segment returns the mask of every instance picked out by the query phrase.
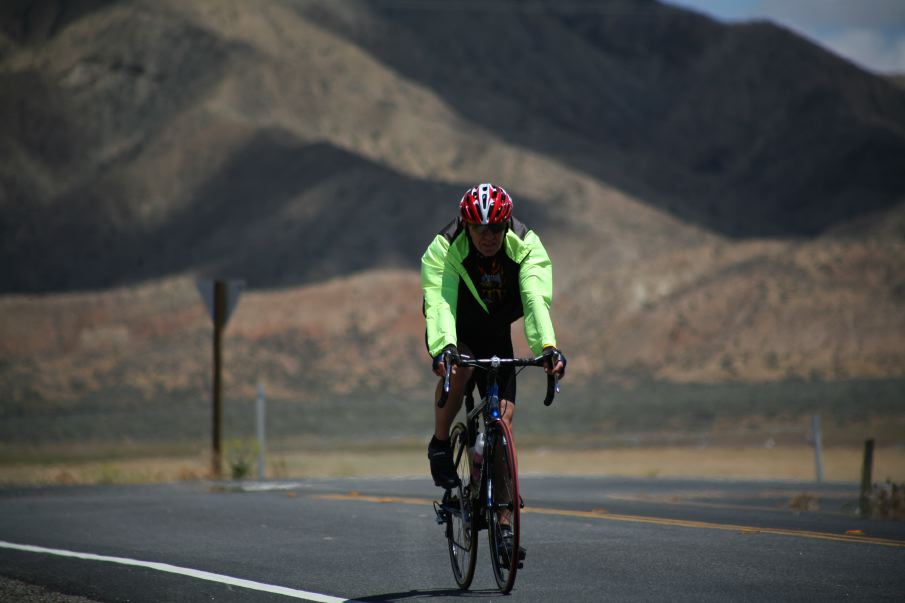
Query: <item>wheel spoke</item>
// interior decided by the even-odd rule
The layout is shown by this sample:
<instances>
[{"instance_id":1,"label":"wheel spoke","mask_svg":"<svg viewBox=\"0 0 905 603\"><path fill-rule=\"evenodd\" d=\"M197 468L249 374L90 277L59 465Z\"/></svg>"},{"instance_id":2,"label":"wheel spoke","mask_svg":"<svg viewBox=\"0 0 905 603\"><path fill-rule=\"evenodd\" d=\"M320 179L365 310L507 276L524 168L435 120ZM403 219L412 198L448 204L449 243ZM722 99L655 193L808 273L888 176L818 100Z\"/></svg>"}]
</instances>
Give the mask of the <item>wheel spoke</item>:
<instances>
[{"instance_id":1,"label":"wheel spoke","mask_svg":"<svg viewBox=\"0 0 905 603\"><path fill-rule=\"evenodd\" d=\"M519 506L514 502L519 500L516 461L514 442L507 425L499 423L490 442L492 495L494 501L487 508L489 541L491 548L491 558L495 579L502 592L509 592L514 584L516 573L519 566Z\"/></svg>"},{"instance_id":2,"label":"wheel spoke","mask_svg":"<svg viewBox=\"0 0 905 603\"><path fill-rule=\"evenodd\" d=\"M460 478L461 484L450 491L450 497L448 513L449 518L447 536L450 559L455 579L460 588L465 589L469 587L474 575L477 549L474 526L471 520L470 503L468 491L468 481L470 477L470 459L467 450L467 441L465 425L459 423L452 429L450 438L453 449L453 456L457 474Z\"/></svg>"}]
</instances>

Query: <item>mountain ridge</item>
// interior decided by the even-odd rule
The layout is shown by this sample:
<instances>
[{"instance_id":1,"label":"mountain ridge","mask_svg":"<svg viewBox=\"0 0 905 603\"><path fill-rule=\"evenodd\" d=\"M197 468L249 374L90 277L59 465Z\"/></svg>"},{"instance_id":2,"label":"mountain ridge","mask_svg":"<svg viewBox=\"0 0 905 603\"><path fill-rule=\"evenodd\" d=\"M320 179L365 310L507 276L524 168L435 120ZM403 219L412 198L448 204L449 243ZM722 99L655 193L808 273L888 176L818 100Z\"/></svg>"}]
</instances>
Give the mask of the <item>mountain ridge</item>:
<instances>
[{"instance_id":1,"label":"mountain ridge","mask_svg":"<svg viewBox=\"0 0 905 603\"><path fill-rule=\"evenodd\" d=\"M559 15L548 4L507 23L492 51L456 50L457 24L474 21L477 36L494 23L452 10L438 23L427 10L398 10L398 3L294 3L272 0L251 11L232 3L149 3L67 5L44 41L24 44L0 61L1 113L13 117L0 142L10 160L0 171L0 205L15 218L3 222L4 289L13 291L78 287L79 274L87 275L87 287L116 285L130 268L142 279L172 268L108 267L103 252L74 268L61 259L39 270L22 264L21 244L47 249L59 236L44 237L41 220L29 219L32 208L82 204L104 230L127 233L161 223L199 201L205 185L255 137L281 131L305 144L324 142L423 182L432 191L492 178L506 184L516 198L546 199L569 228L591 227L607 234L611 257L637 257L683 246L699 237L813 236L869 213L890 211L905 198L905 176L889 172L905 161L905 106L905 93L770 24L729 26L658 3L622 15L623 5L612 3L614 14ZM672 232L641 243L606 223L632 222L643 212L650 224L642 230ZM815 71L796 84L797 64L829 66ZM242 187L269 186L249 171ZM303 276L288 274L265 282L307 282ZM738 56L747 60L735 76L726 66ZM482 94L463 93L474 80Z\"/></svg>"},{"instance_id":2,"label":"mountain ridge","mask_svg":"<svg viewBox=\"0 0 905 603\"><path fill-rule=\"evenodd\" d=\"M610 382L736 383L898 378L905 374L905 356L897 344L905 333L905 171L893 172L902 160L905 93L771 24L729 26L652 1L640 12L611 1L589 16L541 2L523 14L494 13L502 31L472 3L435 19L410 3L265 0L252 6L242 1L136 2L12 2L18 21L0 28L0 115L5 116L0 134L0 400L2 412L41 404L164 403L205 397L208 325L191 282L193 276L237 276L250 286L230 333L237 338L228 384L249 396L257 375L265 375L281 401L362 400L374 389L399 400L425 396L434 380L426 368L417 270L420 253L454 213L463 189L485 179L504 185L514 198L516 215L540 234L555 264L554 318L560 343L570 356L570 378L583 393ZM392 379L370 359L390 357L403 377ZM492 48L465 44L462 32L498 43Z\"/></svg>"},{"instance_id":3,"label":"mountain ridge","mask_svg":"<svg viewBox=\"0 0 905 603\"><path fill-rule=\"evenodd\" d=\"M506 38L478 56L450 61L446 70L435 74L433 65L444 65L446 49L470 46L456 43L462 30L479 39L490 36L497 23L465 10L432 27L427 11L411 11L401 26L393 20L392 8L371 11L385 28L368 35L343 25L340 18L319 18L319 22L415 79L443 92L464 114L522 144L556 154L555 148L516 121L526 111L487 114L473 95L457 93L468 88L469 78L506 96L524 100L547 120L557 118L556 106L579 119L570 129L597 142L595 151L621 146L632 161L610 154L618 166L612 171L594 163L594 152L568 155L572 164L666 210L732 236L814 235L836 221L849 219L861 211L889 207L901 201L905 184L899 169L904 160L901 124L905 122L905 96L882 78L872 76L783 28L764 22L730 26L652 2L650 10L596 18L593 11L572 18L571 25L581 38L620 51L621 64L605 54L573 52L571 45L559 56L557 42L575 43L572 36L560 36L540 47L558 59L542 61L537 50L520 61L506 54ZM834 164L846 161L880 162L875 171L851 180L890 187L871 196L873 207L842 199L836 207L796 207L796 198L823 200L834 197L833 186L813 192L804 183L814 183L813 173L798 178L797 172L838 173ZM857 111L878 112L894 141L860 142ZM549 4L551 16L522 17L527 33L555 30L556 10ZM810 132L809 151L826 155L815 162L790 145L800 145L783 132ZM510 64L543 69L539 76L508 77ZM743 152L747 138L756 142L749 158L733 163L727 152ZM695 167L730 172L726 178L706 174L703 183L694 173ZM411 60L409 46L437 56L435 60ZM569 78L554 69L561 66L585 86L556 85ZM763 177L777 161L791 164L777 175ZM685 196L676 199L668 190L678 184ZM762 198L755 212L746 209L752 198ZM707 212L717 212L730 222L707 218ZM805 126L791 123L807 116L813 121ZM670 52L678 37L679 60ZM730 133L733 122L744 126L737 134ZM645 154L639 159L630 154L637 146ZM637 166L651 163L654 169L639 172ZM763 207L763 198L773 198L774 207ZM573 134L568 148L581 149ZM868 152L845 155L860 145ZM501 27L496 37L508 35L509 28ZM664 23L662 34L650 24ZM672 166L685 153L692 157ZM850 136L841 146L834 140ZM793 188L782 183L802 181ZM591 94L579 95L589 85ZM770 116L774 124L761 122Z\"/></svg>"}]
</instances>

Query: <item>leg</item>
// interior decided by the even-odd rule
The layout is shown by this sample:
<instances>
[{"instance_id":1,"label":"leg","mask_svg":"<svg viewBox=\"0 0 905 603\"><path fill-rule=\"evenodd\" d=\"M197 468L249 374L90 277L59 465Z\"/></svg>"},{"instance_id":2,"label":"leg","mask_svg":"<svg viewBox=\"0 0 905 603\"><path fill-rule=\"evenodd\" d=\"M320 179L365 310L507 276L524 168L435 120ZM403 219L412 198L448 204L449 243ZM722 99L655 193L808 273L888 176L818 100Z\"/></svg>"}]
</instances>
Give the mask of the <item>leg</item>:
<instances>
[{"instance_id":1,"label":"leg","mask_svg":"<svg viewBox=\"0 0 905 603\"><path fill-rule=\"evenodd\" d=\"M506 488L501 485L504 483L506 468L504 464L500 463L495 465L495 483L497 487L494 492L500 502L512 502L508 499L509 493ZM510 428L511 433L512 422L514 414L515 405L508 400L500 400L501 418ZM510 523L511 511L505 510L500 513L500 519L502 524L507 525Z\"/></svg>"},{"instance_id":2,"label":"leg","mask_svg":"<svg viewBox=\"0 0 905 603\"><path fill-rule=\"evenodd\" d=\"M511 401L515 396L515 380L514 375L509 378L506 389L503 393L503 397L500 401L501 420L508 425L511 434L512 428L512 423L514 416L515 404ZM501 488L496 495L501 502L512 502L507 499L509 494L505 488ZM502 524L507 525L510 523L511 512L503 511L500 516ZM503 473L497 473L495 483L499 485L503 482ZM500 464L496 466L498 472L504 470Z\"/></svg>"},{"instance_id":3,"label":"leg","mask_svg":"<svg viewBox=\"0 0 905 603\"><path fill-rule=\"evenodd\" d=\"M500 400L501 416L502 420L508 424L511 429L512 426L512 421L514 417L515 404L506 399Z\"/></svg>"},{"instance_id":4,"label":"leg","mask_svg":"<svg viewBox=\"0 0 905 603\"><path fill-rule=\"evenodd\" d=\"M494 464L492 473L494 501L487 509L488 532L491 548L491 560L497 585L503 592L507 592L512 588L517 570L521 565L524 558L524 552L519 542L520 513L515 445L507 423L501 420L495 425L496 434L491 443L490 461Z\"/></svg>"},{"instance_id":5,"label":"leg","mask_svg":"<svg viewBox=\"0 0 905 603\"><path fill-rule=\"evenodd\" d=\"M514 416L515 404L505 399L501 401L501 419L509 426L511 435L512 420ZM511 490L506 488L495 488L495 496L502 502L512 503L513 507L518 506L522 506L522 499L520 493L517 502L510 499L511 494ZM500 523L504 530L511 532L513 521L513 510L508 509L501 512L499 517ZM505 482L505 472L501 471L498 464L495 479L495 484L499 485ZM526 554L525 547L519 546L519 559L523 560Z\"/></svg>"},{"instance_id":6,"label":"leg","mask_svg":"<svg viewBox=\"0 0 905 603\"><path fill-rule=\"evenodd\" d=\"M442 380L438 383L435 394L435 434L428 446L428 457L430 461L431 474L435 485L448 489L458 486L460 482L453 459L453 453L450 442L450 427L462 405L465 388L471 373L471 369L460 369L456 369L450 380L450 393L443 408L438 407L436 403L441 392Z\"/></svg>"},{"instance_id":7,"label":"leg","mask_svg":"<svg viewBox=\"0 0 905 603\"><path fill-rule=\"evenodd\" d=\"M450 428L462 405L464 395L464 391L473 370L469 368L465 369L458 367L450 380L450 392L446 403L443 408L438 407L436 403L439 399L443 382L442 378L438 383L435 393L434 405L435 417L435 428L434 437L440 441L448 441Z\"/></svg>"}]
</instances>

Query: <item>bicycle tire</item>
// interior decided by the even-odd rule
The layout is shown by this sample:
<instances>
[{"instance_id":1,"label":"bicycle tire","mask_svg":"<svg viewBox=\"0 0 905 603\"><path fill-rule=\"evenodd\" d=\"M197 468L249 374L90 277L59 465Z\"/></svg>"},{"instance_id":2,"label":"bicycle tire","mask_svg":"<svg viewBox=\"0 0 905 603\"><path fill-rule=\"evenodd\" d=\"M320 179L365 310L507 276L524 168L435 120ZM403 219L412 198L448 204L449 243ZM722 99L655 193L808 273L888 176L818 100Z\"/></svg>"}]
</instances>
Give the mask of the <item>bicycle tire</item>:
<instances>
[{"instance_id":1,"label":"bicycle tire","mask_svg":"<svg viewBox=\"0 0 905 603\"><path fill-rule=\"evenodd\" d=\"M471 456L468 450L468 440L466 426L462 423L458 423L452 428L450 438L456 470L461 482L459 486L452 491L458 496L459 510L450 510L447 528L447 540L450 560L457 585L464 590L468 589L473 579L476 565L478 543L470 492Z\"/></svg>"},{"instance_id":2,"label":"bicycle tire","mask_svg":"<svg viewBox=\"0 0 905 603\"><path fill-rule=\"evenodd\" d=\"M519 557L520 525L520 503L515 443L509 426L504 421L499 421L494 428L490 444L487 472L487 478L490 482L487 492L492 494L492 500L486 507L491 563L495 580L502 593L509 593L513 587L521 561ZM508 553L503 541L502 526L508 523L512 532L511 549Z\"/></svg>"}]
</instances>

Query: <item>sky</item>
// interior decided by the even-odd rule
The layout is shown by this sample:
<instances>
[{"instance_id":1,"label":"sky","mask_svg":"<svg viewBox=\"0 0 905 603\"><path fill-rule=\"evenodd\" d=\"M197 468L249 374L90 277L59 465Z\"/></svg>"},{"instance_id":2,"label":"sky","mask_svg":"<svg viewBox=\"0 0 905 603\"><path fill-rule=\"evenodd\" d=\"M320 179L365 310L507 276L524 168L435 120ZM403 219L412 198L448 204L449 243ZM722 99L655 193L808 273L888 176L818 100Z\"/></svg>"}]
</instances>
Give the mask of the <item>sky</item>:
<instances>
[{"instance_id":1,"label":"sky","mask_svg":"<svg viewBox=\"0 0 905 603\"><path fill-rule=\"evenodd\" d=\"M905 74L905 0L665 0L671 4L686 7L728 23L756 19L769 19L798 33L870 71L882 74Z\"/></svg>"}]
</instances>

